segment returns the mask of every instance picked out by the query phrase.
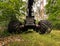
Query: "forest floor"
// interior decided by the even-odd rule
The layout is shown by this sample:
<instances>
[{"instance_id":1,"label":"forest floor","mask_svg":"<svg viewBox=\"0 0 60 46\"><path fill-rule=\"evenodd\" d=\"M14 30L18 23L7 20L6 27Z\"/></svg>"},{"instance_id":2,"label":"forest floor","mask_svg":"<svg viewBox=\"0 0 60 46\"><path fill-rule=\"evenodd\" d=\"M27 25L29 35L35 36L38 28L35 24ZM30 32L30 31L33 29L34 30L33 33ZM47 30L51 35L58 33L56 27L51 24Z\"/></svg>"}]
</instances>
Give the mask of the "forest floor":
<instances>
[{"instance_id":1,"label":"forest floor","mask_svg":"<svg viewBox=\"0 0 60 46\"><path fill-rule=\"evenodd\" d=\"M26 33L18 34L12 34L8 36L4 37L1 37L0 40L0 46L60 46L60 30L51 30L53 31L49 34L46 34L42 35L36 32L32 31Z\"/></svg>"}]
</instances>

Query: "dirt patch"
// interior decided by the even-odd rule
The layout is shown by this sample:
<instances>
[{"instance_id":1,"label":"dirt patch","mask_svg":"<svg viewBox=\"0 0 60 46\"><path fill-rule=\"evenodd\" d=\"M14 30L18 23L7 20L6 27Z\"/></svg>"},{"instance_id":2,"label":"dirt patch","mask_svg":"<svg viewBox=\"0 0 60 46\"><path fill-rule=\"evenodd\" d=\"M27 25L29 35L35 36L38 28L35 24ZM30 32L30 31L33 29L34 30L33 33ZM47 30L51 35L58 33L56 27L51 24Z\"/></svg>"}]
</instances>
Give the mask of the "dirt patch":
<instances>
[{"instance_id":1,"label":"dirt patch","mask_svg":"<svg viewBox=\"0 0 60 46\"><path fill-rule=\"evenodd\" d=\"M18 41L17 42L23 41L24 40L20 37L22 36L16 35L18 36L10 36L2 38L0 38L0 46L6 46L10 43Z\"/></svg>"}]
</instances>

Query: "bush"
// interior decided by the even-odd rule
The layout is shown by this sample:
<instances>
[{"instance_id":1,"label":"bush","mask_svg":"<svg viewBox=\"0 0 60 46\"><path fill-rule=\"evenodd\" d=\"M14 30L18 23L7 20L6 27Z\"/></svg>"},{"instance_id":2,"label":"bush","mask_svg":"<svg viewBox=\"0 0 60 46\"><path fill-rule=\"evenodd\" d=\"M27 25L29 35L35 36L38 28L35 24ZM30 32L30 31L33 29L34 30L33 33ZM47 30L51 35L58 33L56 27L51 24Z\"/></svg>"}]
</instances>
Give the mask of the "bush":
<instances>
[{"instance_id":1,"label":"bush","mask_svg":"<svg viewBox=\"0 0 60 46\"><path fill-rule=\"evenodd\" d=\"M60 19L59 17L58 19L59 15L55 16L54 15L50 15L48 19L49 20L51 21L53 25L53 29L57 29L60 30Z\"/></svg>"}]
</instances>

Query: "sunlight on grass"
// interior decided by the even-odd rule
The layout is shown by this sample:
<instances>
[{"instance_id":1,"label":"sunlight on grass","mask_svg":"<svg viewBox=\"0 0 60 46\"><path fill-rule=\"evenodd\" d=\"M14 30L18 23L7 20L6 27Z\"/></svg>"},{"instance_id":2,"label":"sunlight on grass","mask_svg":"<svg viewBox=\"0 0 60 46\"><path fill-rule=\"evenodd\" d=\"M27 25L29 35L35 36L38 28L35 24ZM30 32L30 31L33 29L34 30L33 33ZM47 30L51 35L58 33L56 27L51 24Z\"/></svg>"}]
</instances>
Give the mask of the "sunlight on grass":
<instances>
[{"instance_id":1,"label":"sunlight on grass","mask_svg":"<svg viewBox=\"0 0 60 46\"><path fill-rule=\"evenodd\" d=\"M56 32L55 30L53 31L49 34L46 34L42 35L33 31L34 32L28 33L24 33L19 35L21 36L23 40L19 42L14 42L8 45L13 46L59 46L60 44L60 32L57 30Z\"/></svg>"}]
</instances>

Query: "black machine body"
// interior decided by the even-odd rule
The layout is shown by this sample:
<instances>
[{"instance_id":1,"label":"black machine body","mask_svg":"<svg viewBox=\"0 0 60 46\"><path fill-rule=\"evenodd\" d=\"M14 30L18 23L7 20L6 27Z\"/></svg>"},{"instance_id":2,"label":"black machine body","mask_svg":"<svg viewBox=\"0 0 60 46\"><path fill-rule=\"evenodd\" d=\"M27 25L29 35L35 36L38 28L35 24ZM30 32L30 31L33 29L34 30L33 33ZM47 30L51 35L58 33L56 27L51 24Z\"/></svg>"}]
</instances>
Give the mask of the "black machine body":
<instances>
[{"instance_id":1,"label":"black machine body","mask_svg":"<svg viewBox=\"0 0 60 46\"><path fill-rule=\"evenodd\" d=\"M28 0L28 17L27 15L23 25L22 23L21 23L17 21L18 22L14 21L13 23L11 22L9 23L8 28L9 32L13 32L17 31L21 33L22 32L24 32L28 30L29 29L33 29L35 31L40 33L41 34L50 33L52 29L52 24L47 20L42 20L38 22L38 23L37 25L35 21L37 20L35 20L33 15L32 14L32 8L34 0Z\"/></svg>"}]
</instances>

